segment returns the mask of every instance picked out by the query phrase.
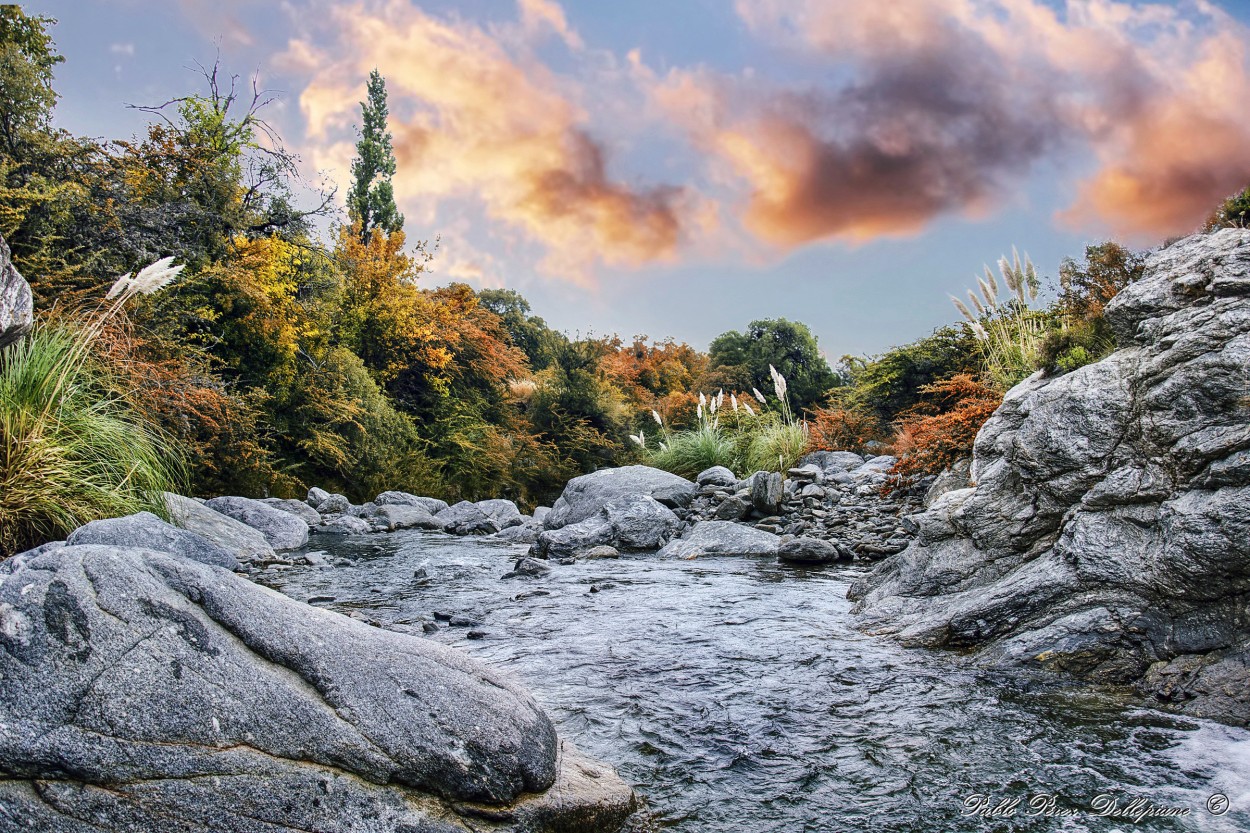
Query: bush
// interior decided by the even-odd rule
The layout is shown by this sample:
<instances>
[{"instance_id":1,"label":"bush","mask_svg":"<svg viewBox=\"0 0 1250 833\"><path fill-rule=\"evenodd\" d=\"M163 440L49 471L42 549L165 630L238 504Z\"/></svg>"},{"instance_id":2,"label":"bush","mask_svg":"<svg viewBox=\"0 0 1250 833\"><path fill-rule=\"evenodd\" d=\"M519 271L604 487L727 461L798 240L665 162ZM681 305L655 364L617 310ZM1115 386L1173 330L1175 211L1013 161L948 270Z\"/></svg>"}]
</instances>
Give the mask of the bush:
<instances>
[{"instance_id":1,"label":"bush","mask_svg":"<svg viewBox=\"0 0 1250 833\"><path fill-rule=\"evenodd\" d=\"M0 555L7 556L44 542L60 538L88 521L148 510L164 517L167 513L159 492L180 490L184 480L182 464L161 433L144 421L128 401L114 392L118 387L106 368L89 359L90 332L42 324L22 341L0 352Z\"/></svg>"},{"instance_id":2,"label":"bush","mask_svg":"<svg viewBox=\"0 0 1250 833\"><path fill-rule=\"evenodd\" d=\"M809 427L809 450L844 450L863 453L869 444L883 442L886 438L881 422L873 413L864 408L830 406L815 409Z\"/></svg>"},{"instance_id":3,"label":"bush","mask_svg":"<svg viewBox=\"0 0 1250 833\"><path fill-rule=\"evenodd\" d=\"M1002 392L965 374L959 374L949 379L926 386L921 391L928 400L901 422L895 444L899 460L891 470L887 490L908 486L920 477L941 472L958 460L971 455L976 436L981 427L1003 401Z\"/></svg>"},{"instance_id":4,"label":"bush","mask_svg":"<svg viewBox=\"0 0 1250 833\"><path fill-rule=\"evenodd\" d=\"M1241 191L1227 198L1220 205L1207 220L1203 229L1208 232L1222 228L1233 227L1245 228L1250 227L1250 186Z\"/></svg>"},{"instance_id":5,"label":"bush","mask_svg":"<svg viewBox=\"0 0 1250 833\"><path fill-rule=\"evenodd\" d=\"M795 465L807 451L809 441L808 430L803 423L777 421L765 425L753 433L747 452L744 472L767 471L777 471L784 472Z\"/></svg>"},{"instance_id":6,"label":"bush","mask_svg":"<svg viewBox=\"0 0 1250 833\"><path fill-rule=\"evenodd\" d=\"M1048 333L1040 345L1038 353L1038 366L1048 375L1057 375L1073 371L1080 367L1097 361L1114 349L1113 340L1103 318L1079 321Z\"/></svg>"}]
</instances>

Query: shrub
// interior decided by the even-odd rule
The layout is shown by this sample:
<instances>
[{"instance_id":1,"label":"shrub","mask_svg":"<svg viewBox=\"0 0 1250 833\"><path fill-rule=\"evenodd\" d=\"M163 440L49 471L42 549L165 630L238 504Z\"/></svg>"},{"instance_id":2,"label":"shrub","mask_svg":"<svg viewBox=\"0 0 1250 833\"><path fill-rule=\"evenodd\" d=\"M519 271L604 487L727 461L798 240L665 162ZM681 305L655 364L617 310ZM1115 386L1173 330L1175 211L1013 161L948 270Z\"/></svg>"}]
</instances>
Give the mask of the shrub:
<instances>
[{"instance_id":1,"label":"shrub","mask_svg":"<svg viewBox=\"0 0 1250 833\"><path fill-rule=\"evenodd\" d=\"M895 446L899 459L891 470L886 489L891 490L909 485L921 476L939 473L960 459L971 455L976 436L981 427L1002 402L1002 393L967 374L959 374L951 378L929 385L921 390L927 400L900 423Z\"/></svg>"},{"instance_id":2,"label":"shrub","mask_svg":"<svg viewBox=\"0 0 1250 833\"><path fill-rule=\"evenodd\" d=\"M831 406L816 408L809 424L809 450L847 450L862 453L869 443L882 442L886 439L885 432L879 419L865 408Z\"/></svg>"},{"instance_id":3,"label":"shrub","mask_svg":"<svg viewBox=\"0 0 1250 833\"><path fill-rule=\"evenodd\" d=\"M1114 348L1113 340L1103 319L1082 320L1047 333L1038 350L1038 367L1049 375L1063 374L1099 360Z\"/></svg>"},{"instance_id":4,"label":"shrub","mask_svg":"<svg viewBox=\"0 0 1250 833\"><path fill-rule=\"evenodd\" d=\"M648 465L691 479L699 473L714 466L723 466L737 473L743 473L745 461L743 451L732 432L710 424L704 424L695 428L666 435L654 448L645 448L644 459Z\"/></svg>"},{"instance_id":5,"label":"shrub","mask_svg":"<svg viewBox=\"0 0 1250 833\"><path fill-rule=\"evenodd\" d=\"M0 555L7 556L66 534L90 520L125 515L145 510L164 516L166 512L160 491L178 491L184 479L179 459L160 432L144 421L128 401L113 391L117 388L107 369L89 358L92 331L45 325L38 326L27 338L0 353Z\"/></svg>"},{"instance_id":6,"label":"shrub","mask_svg":"<svg viewBox=\"0 0 1250 833\"><path fill-rule=\"evenodd\" d=\"M1204 230L1210 232L1221 228L1234 227L1245 228L1250 227L1250 186L1240 192L1225 199L1207 220L1204 226Z\"/></svg>"},{"instance_id":7,"label":"shrub","mask_svg":"<svg viewBox=\"0 0 1250 833\"><path fill-rule=\"evenodd\" d=\"M762 427L753 433L747 452L744 472L767 471L785 471L796 464L799 459L807 452L809 441L807 426L802 423L776 421Z\"/></svg>"}]
</instances>

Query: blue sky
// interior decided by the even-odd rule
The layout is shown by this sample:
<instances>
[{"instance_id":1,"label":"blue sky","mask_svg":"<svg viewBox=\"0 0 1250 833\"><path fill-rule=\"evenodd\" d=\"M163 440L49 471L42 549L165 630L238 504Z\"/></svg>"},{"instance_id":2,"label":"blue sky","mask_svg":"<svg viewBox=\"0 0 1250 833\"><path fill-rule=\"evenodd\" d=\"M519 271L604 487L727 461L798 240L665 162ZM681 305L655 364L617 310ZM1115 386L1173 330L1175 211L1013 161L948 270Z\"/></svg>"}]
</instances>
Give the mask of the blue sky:
<instances>
[{"instance_id":1,"label":"blue sky","mask_svg":"<svg viewBox=\"0 0 1250 833\"><path fill-rule=\"evenodd\" d=\"M387 79L400 166L395 185L410 237L442 239L428 284L457 280L519 289L552 325L572 332L675 337L704 348L715 335L762 317L787 317L811 325L828 357L876 352L914 339L955 317L947 295L963 293L981 268L1017 246L1053 277L1062 258L1110 236L1143 247L1198 226L1209 205L1250 182L1250 40L1247 3L1002 0L766 0L602 3L523 0L301 2L76 0L24 4L26 10L59 18L53 34L67 62L58 68L59 125L78 134L115 138L140 134L147 118L125 104L152 104L203 89L194 64L211 65L219 49L223 68L281 93L267 113L312 180L327 174L344 189L365 77L375 65Z\"/></svg>"}]
</instances>

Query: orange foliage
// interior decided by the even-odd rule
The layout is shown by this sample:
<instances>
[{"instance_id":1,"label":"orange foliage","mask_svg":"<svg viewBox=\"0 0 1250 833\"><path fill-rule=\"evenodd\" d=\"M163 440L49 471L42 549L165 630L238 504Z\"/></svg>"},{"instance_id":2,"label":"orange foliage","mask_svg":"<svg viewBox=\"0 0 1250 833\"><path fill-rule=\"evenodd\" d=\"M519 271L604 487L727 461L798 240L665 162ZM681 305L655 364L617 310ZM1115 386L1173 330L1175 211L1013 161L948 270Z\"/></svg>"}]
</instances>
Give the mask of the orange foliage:
<instances>
[{"instance_id":1,"label":"orange foliage","mask_svg":"<svg viewBox=\"0 0 1250 833\"><path fill-rule=\"evenodd\" d=\"M639 416L649 416L649 411L654 408L668 418L669 412L664 405L670 397L679 397L667 407L679 407L694 389L707 367L708 357L686 343L678 343L672 338L648 344L646 336L636 336L628 346L618 337L605 341L605 353L599 364L610 382L623 391Z\"/></svg>"},{"instance_id":2,"label":"orange foliage","mask_svg":"<svg viewBox=\"0 0 1250 833\"><path fill-rule=\"evenodd\" d=\"M879 419L868 410L832 405L827 407L819 407L814 410L809 421L809 450L845 450L861 452L869 442L882 442L886 437Z\"/></svg>"},{"instance_id":3,"label":"orange foliage","mask_svg":"<svg viewBox=\"0 0 1250 833\"><path fill-rule=\"evenodd\" d=\"M891 490L906 486L925 475L939 473L958 460L971 455L976 436L981 427L1002 402L1003 394L966 374L958 374L947 379L923 386L920 391L925 398L922 403L904 413L894 440L894 450L900 459L891 470L886 489Z\"/></svg>"}]
</instances>

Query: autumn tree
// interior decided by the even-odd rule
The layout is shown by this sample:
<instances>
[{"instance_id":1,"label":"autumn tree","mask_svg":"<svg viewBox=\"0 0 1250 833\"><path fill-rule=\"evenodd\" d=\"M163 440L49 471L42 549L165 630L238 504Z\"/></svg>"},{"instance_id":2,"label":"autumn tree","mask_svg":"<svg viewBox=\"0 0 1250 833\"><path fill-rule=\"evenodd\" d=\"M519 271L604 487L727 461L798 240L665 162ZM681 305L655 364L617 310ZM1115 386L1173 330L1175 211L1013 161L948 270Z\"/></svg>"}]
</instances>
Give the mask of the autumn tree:
<instances>
[{"instance_id":1,"label":"autumn tree","mask_svg":"<svg viewBox=\"0 0 1250 833\"><path fill-rule=\"evenodd\" d=\"M359 223L361 239L365 241L375 228L389 234L402 230L404 218L397 208L394 198L392 178L396 172L396 162L392 145L392 137L387 126L388 110L385 80L375 68L370 74L367 86L367 101L361 102L362 122L356 147L357 155L352 164L352 185L348 197L348 210L352 223Z\"/></svg>"}]
</instances>

